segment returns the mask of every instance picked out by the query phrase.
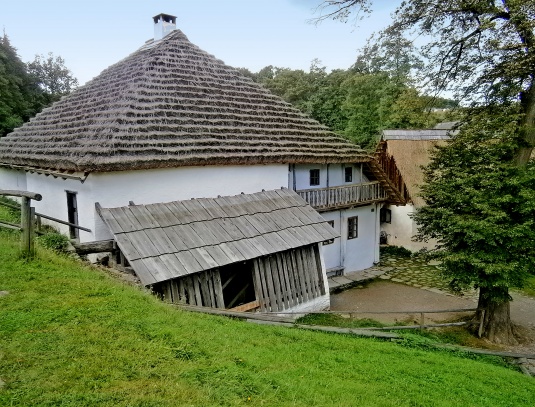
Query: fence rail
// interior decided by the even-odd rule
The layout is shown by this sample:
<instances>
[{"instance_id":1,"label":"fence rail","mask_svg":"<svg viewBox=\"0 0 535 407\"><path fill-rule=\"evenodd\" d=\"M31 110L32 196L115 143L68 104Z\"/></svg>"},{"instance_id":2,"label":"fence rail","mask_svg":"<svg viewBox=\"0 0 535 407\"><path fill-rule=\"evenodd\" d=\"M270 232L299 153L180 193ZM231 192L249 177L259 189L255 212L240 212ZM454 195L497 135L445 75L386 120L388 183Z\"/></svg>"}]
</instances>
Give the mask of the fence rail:
<instances>
[{"instance_id":1,"label":"fence rail","mask_svg":"<svg viewBox=\"0 0 535 407\"><path fill-rule=\"evenodd\" d=\"M387 196L379 182L370 182L361 184L323 188L300 190L295 191L315 209L330 209L374 202L386 200Z\"/></svg>"},{"instance_id":2,"label":"fence rail","mask_svg":"<svg viewBox=\"0 0 535 407\"><path fill-rule=\"evenodd\" d=\"M35 212L35 208L31 206L31 199L38 201L42 200L41 194L26 191L6 190L0 190L0 196L9 196L21 198L20 206L0 201L0 205L21 211L21 224L16 224L4 221L0 221L0 226L21 231L21 249L24 256L33 257L35 253L34 244L35 234L39 232L35 226L40 227L41 222L41 218L43 218L89 232L92 231L90 229L55 218Z\"/></svg>"}]
</instances>

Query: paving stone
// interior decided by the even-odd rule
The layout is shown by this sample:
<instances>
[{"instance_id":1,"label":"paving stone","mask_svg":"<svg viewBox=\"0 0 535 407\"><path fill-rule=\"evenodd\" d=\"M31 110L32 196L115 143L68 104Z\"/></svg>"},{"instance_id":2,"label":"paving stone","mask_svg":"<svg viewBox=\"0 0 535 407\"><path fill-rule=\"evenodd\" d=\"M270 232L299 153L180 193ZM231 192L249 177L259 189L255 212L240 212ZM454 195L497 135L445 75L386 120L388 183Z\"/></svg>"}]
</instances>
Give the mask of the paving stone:
<instances>
[{"instance_id":1,"label":"paving stone","mask_svg":"<svg viewBox=\"0 0 535 407\"><path fill-rule=\"evenodd\" d=\"M389 275L385 274L378 277L381 279L386 280L392 279L391 278Z\"/></svg>"},{"instance_id":2,"label":"paving stone","mask_svg":"<svg viewBox=\"0 0 535 407\"><path fill-rule=\"evenodd\" d=\"M330 278L332 279L332 280L340 285L349 284L353 282L353 280L351 280L343 276L338 276Z\"/></svg>"},{"instance_id":3,"label":"paving stone","mask_svg":"<svg viewBox=\"0 0 535 407\"><path fill-rule=\"evenodd\" d=\"M341 285L337 283L331 280L333 279L329 278L328 279L328 283L329 289L335 288L340 286Z\"/></svg>"},{"instance_id":4,"label":"paving stone","mask_svg":"<svg viewBox=\"0 0 535 407\"><path fill-rule=\"evenodd\" d=\"M360 281L371 278L367 276L368 275L357 273L351 273L353 274L348 274L343 277L346 278L352 281Z\"/></svg>"},{"instance_id":5,"label":"paving stone","mask_svg":"<svg viewBox=\"0 0 535 407\"><path fill-rule=\"evenodd\" d=\"M402 283L405 282L401 279L397 278L392 278L391 281Z\"/></svg>"},{"instance_id":6,"label":"paving stone","mask_svg":"<svg viewBox=\"0 0 535 407\"><path fill-rule=\"evenodd\" d=\"M0 389L1 389L6 386L6 384L2 379L1 377L0 380Z\"/></svg>"},{"instance_id":7,"label":"paving stone","mask_svg":"<svg viewBox=\"0 0 535 407\"><path fill-rule=\"evenodd\" d=\"M0 297L6 296L10 293L8 291L0 291Z\"/></svg>"}]
</instances>

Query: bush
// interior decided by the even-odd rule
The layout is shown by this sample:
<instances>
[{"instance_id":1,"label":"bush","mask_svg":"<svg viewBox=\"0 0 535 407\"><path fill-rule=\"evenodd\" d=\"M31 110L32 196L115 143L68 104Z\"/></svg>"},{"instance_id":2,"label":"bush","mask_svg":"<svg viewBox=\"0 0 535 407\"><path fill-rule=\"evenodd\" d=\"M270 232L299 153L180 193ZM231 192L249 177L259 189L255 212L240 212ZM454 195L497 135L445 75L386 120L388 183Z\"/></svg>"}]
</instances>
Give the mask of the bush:
<instances>
[{"instance_id":1,"label":"bush","mask_svg":"<svg viewBox=\"0 0 535 407\"><path fill-rule=\"evenodd\" d=\"M52 250L59 253L66 253L69 245L69 238L61 233L55 232L48 232L43 235L39 236L38 239L39 243L44 247Z\"/></svg>"},{"instance_id":2,"label":"bush","mask_svg":"<svg viewBox=\"0 0 535 407\"><path fill-rule=\"evenodd\" d=\"M399 246L381 246L380 251L382 255L392 255L402 257L411 257L413 253L409 250L403 247Z\"/></svg>"}]
</instances>

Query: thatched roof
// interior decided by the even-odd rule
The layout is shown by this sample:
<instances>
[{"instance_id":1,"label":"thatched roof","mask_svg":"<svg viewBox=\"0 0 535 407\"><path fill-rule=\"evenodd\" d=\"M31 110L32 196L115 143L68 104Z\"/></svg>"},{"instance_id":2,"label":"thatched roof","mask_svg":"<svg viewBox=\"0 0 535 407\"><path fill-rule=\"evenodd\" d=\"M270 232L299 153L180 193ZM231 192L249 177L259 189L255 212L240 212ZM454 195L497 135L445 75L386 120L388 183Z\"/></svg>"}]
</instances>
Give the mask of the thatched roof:
<instances>
[{"instance_id":1,"label":"thatched roof","mask_svg":"<svg viewBox=\"0 0 535 407\"><path fill-rule=\"evenodd\" d=\"M59 171L91 172L198 165L225 165L238 164L363 162L371 160L370 156L268 91L191 43L180 30L176 30L160 41L147 43L137 51L104 71L97 77L50 107L0 141L0 165L15 165Z\"/></svg>"},{"instance_id":2,"label":"thatched roof","mask_svg":"<svg viewBox=\"0 0 535 407\"><path fill-rule=\"evenodd\" d=\"M430 153L436 145L444 145L450 137L448 130L443 130L433 129L431 130L387 130L383 131L382 139L386 144L386 153L394 158L413 203L416 207L420 207L425 204L423 200L419 195L420 191L420 186L424 181L422 166L426 166L430 161Z\"/></svg>"},{"instance_id":3,"label":"thatched roof","mask_svg":"<svg viewBox=\"0 0 535 407\"><path fill-rule=\"evenodd\" d=\"M227 265L322 242L339 236L331 226L305 201L293 191L286 189L210 199L206 198L146 205L137 205L114 208L102 208L97 205L100 215L113 233L118 245L143 284L148 285Z\"/></svg>"}]
</instances>

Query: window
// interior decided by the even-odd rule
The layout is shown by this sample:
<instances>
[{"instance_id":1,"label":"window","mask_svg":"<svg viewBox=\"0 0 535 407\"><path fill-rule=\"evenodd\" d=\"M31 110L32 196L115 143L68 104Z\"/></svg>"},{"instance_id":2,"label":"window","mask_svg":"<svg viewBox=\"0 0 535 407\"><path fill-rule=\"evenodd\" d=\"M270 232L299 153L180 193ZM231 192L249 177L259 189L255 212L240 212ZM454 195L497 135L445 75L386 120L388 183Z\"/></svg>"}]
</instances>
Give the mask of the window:
<instances>
[{"instance_id":1,"label":"window","mask_svg":"<svg viewBox=\"0 0 535 407\"><path fill-rule=\"evenodd\" d=\"M380 211L380 222L383 223L391 223L391 210L386 208L381 208Z\"/></svg>"},{"instance_id":2,"label":"window","mask_svg":"<svg viewBox=\"0 0 535 407\"><path fill-rule=\"evenodd\" d=\"M78 214L76 192L66 191L67 197L68 222L75 225L78 225ZM79 229L72 226L69 226L69 234L71 239L77 239L79 236Z\"/></svg>"},{"instance_id":3,"label":"window","mask_svg":"<svg viewBox=\"0 0 535 407\"><path fill-rule=\"evenodd\" d=\"M323 245L329 245L333 243L334 243L334 239L330 239L325 241L324 240ZM334 230L334 222L332 219L331 221L327 221L327 222Z\"/></svg>"},{"instance_id":4,"label":"window","mask_svg":"<svg viewBox=\"0 0 535 407\"><path fill-rule=\"evenodd\" d=\"M320 185L320 170L318 169L311 169L310 172L310 186L315 186Z\"/></svg>"},{"instance_id":5,"label":"window","mask_svg":"<svg viewBox=\"0 0 535 407\"><path fill-rule=\"evenodd\" d=\"M345 182L353 182L353 167L346 167L344 168Z\"/></svg>"},{"instance_id":6,"label":"window","mask_svg":"<svg viewBox=\"0 0 535 407\"><path fill-rule=\"evenodd\" d=\"M348 239L353 239L358 237L358 217L357 216L348 218Z\"/></svg>"}]
</instances>

